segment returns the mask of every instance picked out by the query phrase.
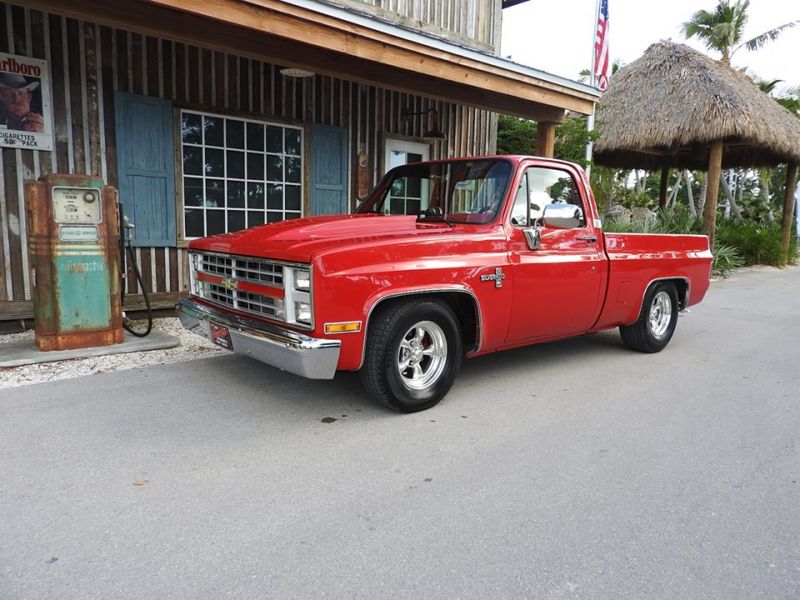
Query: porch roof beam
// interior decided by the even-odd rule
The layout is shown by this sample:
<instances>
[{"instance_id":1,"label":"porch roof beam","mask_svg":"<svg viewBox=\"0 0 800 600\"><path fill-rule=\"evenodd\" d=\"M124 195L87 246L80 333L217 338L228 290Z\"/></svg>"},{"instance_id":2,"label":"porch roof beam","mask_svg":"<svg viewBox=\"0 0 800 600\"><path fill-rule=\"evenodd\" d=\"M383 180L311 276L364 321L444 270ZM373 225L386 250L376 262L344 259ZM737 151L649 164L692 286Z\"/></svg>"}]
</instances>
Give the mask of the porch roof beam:
<instances>
[{"instance_id":1,"label":"porch roof beam","mask_svg":"<svg viewBox=\"0 0 800 600\"><path fill-rule=\"evenodd\" d=\"M390 65L408 71L410 79L417 73L424 73L441 81L459 84L485 92L488 97L498 95L515 97L522 101L590 115L597 94L574 82L561 84L528 74L524 70L498 65L488 55L481 61L458 46L443 44L453 49L445 51L442 44L423 44L418 37L403 34L402 30L390 33L299 6L294 3L275 0L207 0L201 3L194 0L146 0L153 4L268 34L287 40L300 40L317 50L332 51L383 65Z\"/></svg>"},{"instance_id":2,"label":"porch roof beam","mask_svg":"<svg viewBox=\"0 0 800 600\"><path fill-rule=\"evenodd\" d=\"M301 16L302 9L292 4L270 0L258 0L259 5L239 0L136 0L107 0L102 11L96 11L96 3L91 0L27 0L32 8L204 47L283 65L304 68L318 73L540 121L562 122L566 110L584 113L591 112L594 96L489 64L478 64L473 59L437 50L371 30L308 11ZM209 27L209 18L216 22L215 27Z\"/></svg>"}]
</instances>

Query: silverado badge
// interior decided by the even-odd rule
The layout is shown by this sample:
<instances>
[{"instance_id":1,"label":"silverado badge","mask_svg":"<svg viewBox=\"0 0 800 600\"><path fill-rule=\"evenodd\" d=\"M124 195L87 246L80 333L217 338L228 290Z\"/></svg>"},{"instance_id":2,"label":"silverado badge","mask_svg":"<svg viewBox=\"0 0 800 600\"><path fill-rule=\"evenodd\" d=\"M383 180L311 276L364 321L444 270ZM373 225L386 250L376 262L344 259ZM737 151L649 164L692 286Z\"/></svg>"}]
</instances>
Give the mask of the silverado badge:
<instances>
[{"instance_id":1,"label":"silverado badge","mask_svg":"<svg viewBox=\"0 0 800 600\"><path fill-rule=\"evenodd\" d=\"M498 288L502 287L502 282L506 276L500 267L496 267L494 274L487 274L481 275L480 280L483 281L495 281L495 287Z\"/></svg>"}]
</instances>

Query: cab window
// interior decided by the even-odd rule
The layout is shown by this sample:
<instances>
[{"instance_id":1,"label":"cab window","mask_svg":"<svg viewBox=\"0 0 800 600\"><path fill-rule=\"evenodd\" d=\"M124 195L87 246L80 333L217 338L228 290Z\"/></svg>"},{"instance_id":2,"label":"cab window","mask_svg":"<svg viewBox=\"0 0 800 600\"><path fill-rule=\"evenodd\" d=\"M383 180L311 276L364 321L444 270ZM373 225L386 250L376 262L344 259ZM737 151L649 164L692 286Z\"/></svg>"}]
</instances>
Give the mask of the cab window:
<instances>
[{"instance_id":1,"label":"cab window","mask_svg":"<svg viewBox=\"0 0 800 600\"><path fill-rule=\"evenodd\" d=\"M571 174L560 169L538 166L526 168L516 193L511 215L511 223L518 226L531 226L540 224L545 206L549 204L571 204L580 207L584 215L584 222L580 225L585 227L585 210L579 190ZM531 210L528 214L528 204Z\"/></svg>"}]
</instances>

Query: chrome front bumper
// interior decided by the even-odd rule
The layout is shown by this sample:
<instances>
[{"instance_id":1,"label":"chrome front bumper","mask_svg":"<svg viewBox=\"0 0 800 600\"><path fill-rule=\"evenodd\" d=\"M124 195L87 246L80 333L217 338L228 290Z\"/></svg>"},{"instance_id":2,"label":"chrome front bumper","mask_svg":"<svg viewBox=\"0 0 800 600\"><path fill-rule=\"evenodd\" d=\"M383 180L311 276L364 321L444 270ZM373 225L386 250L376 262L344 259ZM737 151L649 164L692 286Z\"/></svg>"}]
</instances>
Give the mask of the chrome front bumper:
<instances>
[{"instance_id":1,"label":"chrome front bumper","mask_svg":"<svg viewBox=\"0 0 800 600\"><path fill-rule=\"evenodd\" d=\"M271 325L222 312L187 299L180 301L176 308L182 325L188 330L211 340L211 324L228 328L233 352L246 355L285 371L311 379L332 379L335 373L340 351L341 342L337 340L317 339Z\"/></svg>"}]
</instances>

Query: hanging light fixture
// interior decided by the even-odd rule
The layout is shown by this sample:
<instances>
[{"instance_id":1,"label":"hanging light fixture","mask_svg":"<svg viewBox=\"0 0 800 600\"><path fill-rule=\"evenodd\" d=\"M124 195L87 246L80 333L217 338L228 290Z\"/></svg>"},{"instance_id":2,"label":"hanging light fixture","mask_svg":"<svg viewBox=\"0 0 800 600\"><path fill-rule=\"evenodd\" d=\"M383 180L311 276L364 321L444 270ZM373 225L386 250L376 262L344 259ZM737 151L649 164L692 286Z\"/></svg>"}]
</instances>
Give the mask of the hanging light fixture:
<instances>
[{"instance_id":1,"label":"hanging light fixture","mask_svg":"<svg viewBox=\"0 0 800 600\"><path fill-rule=\"evenodd\" d=\"M284 68L279 71L281 75L288 77L295 78L309 78L315 75L313 72L298 68Z\"/></svg>"},{"instance_id":2,"label":"hanging light fixture","mask_svg":"<svg viewBox=\"0 0 800 600\"><path fill-rule=\"evenodd\" d=\"M422 111L413 111L408 108L404 108L401 112L401 118L408 118L415 116L431 114L431 128L423 134L423 138L434 139L438 139L442 140L447 138L446 134L440 129L438 118L438 113L437 109L433 107Z\"/></svg>"}]
</instances>

